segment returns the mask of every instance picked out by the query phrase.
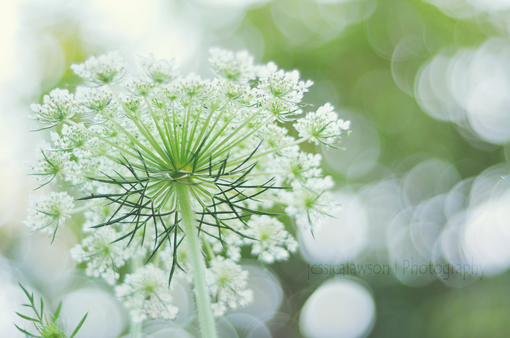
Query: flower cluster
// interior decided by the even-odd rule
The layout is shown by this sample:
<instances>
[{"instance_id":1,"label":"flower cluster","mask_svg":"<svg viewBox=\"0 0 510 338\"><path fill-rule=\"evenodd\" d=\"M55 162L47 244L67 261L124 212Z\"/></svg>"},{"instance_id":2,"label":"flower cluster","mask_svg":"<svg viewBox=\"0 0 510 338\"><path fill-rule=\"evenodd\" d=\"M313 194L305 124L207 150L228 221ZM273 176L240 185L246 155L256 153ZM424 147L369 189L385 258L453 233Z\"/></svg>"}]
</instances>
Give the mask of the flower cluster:
<instances>
[{"instance_id":1,"label":"flower cluster","mask_svg":"<svg viewBox=\"0 0 510 338\"><path fill-rule=\"evenodd\" d=\"M212 305L215 316L220 316L224 314L228 308L234 309L240 306L246 305L253 300L253 291L247 288L248 271L243 271L241 267L229 259L225 259L221 256L211 262L211 266L206 273L207 283L214 301Z\"/></svg>"},{"instance_id":2,"label":"flower cluster","mask_svg":"<svg viewBox=\"0 0 510 338\"><path fill-rule=\"evenodd\" d=\"M321 155L303 152L299 145L304 142L334 146L349 128L349 123L339 119L329 103L303 116L301 100L313 82L300 80L298 71L278 70L275 64L257 65L246 51L235 53L214 49L210 59L216 78L205 80L194 74L184 77L178 76L174 61L158 60L153 56L139 58L139 73L127 74L127 64L119 53L113 52L71 67L86 82L73 93L57 88L44 97L42 105L32 105L33 117L47 128L59 125L51 135L51 144L42 147L30 168L42 184L72 187L70 192L53 192L48 196L33 200L26 225L33 229L55 232L70 215L81 215L85 239L71 251L75 261L86 264L86 275L103 278L115 286L117 295L129 309L134 321L174 318L178 310L172 305L168 286L169 278L182 277L196 285L201 283L208 288L209 305L217 316L248 303L253 297L247 286L248 273L240 266L241 246L251 246L251 253L261 261L268 263L287 259L297 248L293 229L276 218L284 212L291 216L299 228L315 229L334 206L328 191L334 186L331 177L324 177L320 168ZM292 121L297 132L289 132L282 122ZM133 272L123 276L119 269L124 266L130 266ZM152 262L144 267L136 262Z\"/></svg>"},{"instance_id":3,"label":"flower cluster","mask_svg":"<svg viewBox=\"0 0 510 338\"><path fill-rule=\"evenodd\" d=\"M55 234L59 227L64 223L65 219L70 218L69 212L74 208L74 199L65 192L53 192L49 195L40 197L32 196L30 202L30 207L28 217L24 224L31 229L38 230Z\"/></svg>"},{"instance_id":4,"label":"flower cluster","mask_svg":"<svg viewBox=\"0 0 510 338\"><path fill-rule=\"evenodd\" d=\"M117 297L119 297L129 309L134 322L142 322L148 318L153 319L174 319L178 312L178 308L172 305L172 299L167 281L167 277L163 271L157 268L153 264L149 264L139 269L133 274L126 275L124 283L115 289Z\"/></svg>"}]
</instances>

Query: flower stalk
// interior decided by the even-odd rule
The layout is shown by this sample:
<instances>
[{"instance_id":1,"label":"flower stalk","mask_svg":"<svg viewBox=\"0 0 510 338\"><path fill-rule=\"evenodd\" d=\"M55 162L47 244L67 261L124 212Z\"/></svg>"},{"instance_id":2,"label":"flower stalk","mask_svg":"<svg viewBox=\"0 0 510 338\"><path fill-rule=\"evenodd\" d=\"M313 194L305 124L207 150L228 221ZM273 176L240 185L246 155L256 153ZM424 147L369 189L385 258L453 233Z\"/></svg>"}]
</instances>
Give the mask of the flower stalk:
<instances>
[{"instance_id":1,"label":"flower stalk","mask_svg":"<svg viewBox=\"0 0 510 338\"><path fill-rule=\"evenodd\" d=\"M213 316L208 288L205 277L206 266L204 260L203 254L200 243L200 238L196 227L195 214L192 209L189 191L190 183L178 182L174 183L179 209L182 215L182 220L184 231L186 236L189 249L189 256L192 269L194 292L198 316L203 337L212 338L217 338L216 325Z\"/></svg>"}]
</instances>

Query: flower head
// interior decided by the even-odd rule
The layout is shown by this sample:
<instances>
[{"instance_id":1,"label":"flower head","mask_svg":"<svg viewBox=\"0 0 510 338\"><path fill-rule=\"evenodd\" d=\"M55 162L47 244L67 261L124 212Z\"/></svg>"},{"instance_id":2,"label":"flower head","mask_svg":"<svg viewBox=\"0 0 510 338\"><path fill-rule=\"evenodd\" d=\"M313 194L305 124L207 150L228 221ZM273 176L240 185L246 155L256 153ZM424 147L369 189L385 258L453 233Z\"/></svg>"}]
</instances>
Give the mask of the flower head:
<instances>
[{"instance_id":1,"label":"flower head","mask_svg":"<svg viewBox=\"0 0 510 338\"><path fill-rule=\"evenodd\" d=\"M129 309L134 322L141 322L147 319L174 319L178 312L178 308L171 303L172 299L168 285L168 281L165 273L151 264L149 264L139 269L133 274L126 275L124 283L115 288L116 295L124 302L125 306Z\"/></svg>"},{"instance_id":2,"label":"flower head","mask_svg":"<svg viewBox=\"0 0 510 338\"><path fill-rule=\"evenodd\" d=\"M313 82L301 80L298 71L279 70L273 62L260 67L247 52L230 52L217 49L211 51L212 68L217 77L209 80L196 75L178 76L173 61L157 60L153 55L139 58L139 75L127 73L127 65L118 51L92 58L71 68L87 83L77 87L76 96L63 90L53 90L42 105L34 105L35 118L44 124L64 124L51 134L52 144L44 148L36 162L31 167L35 174L71 185L80 205L74 210L74 199L64 192L55 193L34 203L26 224L32 228L56 231L59 224L72 215L84 213L84 231L89 235L72 251L75 260L86 263L88 275L105 278L112 285L124 280L115 290L136 321L158 318L174 318L177 311L168 292L168 283L174 275L195 282L197 273L196 257L208 256L206 277L214 310L219 316L229 309L247 304L252 298L252 292L247 289L247 274L237 263L241 258L241 245L251 245L253 254L266 263L287 259L297 246L290 229L276 217L284 211L294 218L296 226L315 229L334 206L328 191L334 186L331 178L322 176L320 155L304 152L299 145L305 142L334 146L349 125L348 121L339 120L331 105L326 105L301 117L304 107L301 100ZM155 263L137 269L123 279L120 268L132 259ZM293 121L297 134L285 128L284 121Z\"/></svg>"},{"instance_id":3,"label":"flower head","mask_svg":"<svg viewBox=\"0 0 510 338\"><path fill-rule=\"evenodd\" d=\"M31 196L29 213L27 219L24 223L26 226L34 230L39 230L55 234L59 227L63 225L66 219L70 218L69 212L74 208L74 199L65 192L52 192L50 195L38 197L39 196Z\"/></svg>"},{"instance_id":4,"label":"flower head","mask_svg":"<svg viewBox=\"0 0 510 338\"><path fill-rule=\"evenodd\" d=\"M132 250L127 250L123 244L115 241L120 235L112 228L100 228L85 239L71 250L72 257L78 262L88 262L86 272L88 276L100 277L104 278L107 283L113 285L119 277L118 268L122 267L132 254Z\"/></svg>"},{"instance_id":5,"label":"flower head","mask_svg":"<svg viewBox=\"0 0 510 338\"><path fill-rule=\"evenodd\" d=\"M74 64L70 67L76 74L88 82L101 85L115 82L121 79L124 74L127 65L122 55L118 52L114 51L96 58L97 57L92 57L82 64Z\"/></svg>"},{"instance_id":6,"label":"flower head","mask_svg":"<svg viewBox=\"0 0 510 338\"><path fill-rule=\"evenodd\" d=\"M235 309L239 306L244 306L250 303L253 298L253 291L247 288L248 272L232 261L219 256L216 260L211 261L211 268L207 270L206 275L207 283L214 301L212 305L215 316L222 316L228 308Z\"/></svg>"},{"instance_id":7,"label":"flower head","mask_svg":"<svg viewBox=\"0 0 510 338\"><path fill-rule=\"evenodd\" d=\"M48 124L52 127L63 122L64 120L73 116L76 112L76 104L73 95L69 93L69 91L65 89L53 89L48 95L44 96L42 105L38 104L32 104L31 109L36 114L30 117L41 122L41 123Z\"/></svg>"},{"instance_id":8,"label":"flower head","mask_svg":"<svg viewBox=\"0 0 510 338\"><path fill-rule=\"evenodd\" d=\"M169 61L165 60L156 60L153 54L151 54L147 57L139 56L138 60L138 64L141 69L146 76L150 79L156 83L167 83L174 79L177 75L176 70L175 60L173 59Z\"/></svg>"},{"instance_id":9,"label":"flower head","mask_svg":"<svg viewBox=\"0 0 510 338\"><path fill-rule=\"evenodd\" d=\"M245 242L252 244L252 254L257 255L260 260L267 263L272 263L275 261L286 260L289 256L289 252L294 252L297 248L297 243L293 237L286 231L283 223L272 217L264 215L260 216L253 216L249 222L250 229L247 231L247 235L254 239L245 238Z\"/></svg>"}]
</instances>

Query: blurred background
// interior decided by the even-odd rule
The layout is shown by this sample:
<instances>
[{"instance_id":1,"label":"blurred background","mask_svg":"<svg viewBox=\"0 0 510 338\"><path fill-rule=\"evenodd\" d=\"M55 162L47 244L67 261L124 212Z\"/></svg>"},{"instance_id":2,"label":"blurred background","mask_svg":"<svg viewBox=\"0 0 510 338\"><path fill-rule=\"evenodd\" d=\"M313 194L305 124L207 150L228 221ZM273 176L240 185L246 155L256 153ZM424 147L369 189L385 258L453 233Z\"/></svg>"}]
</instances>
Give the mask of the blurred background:
<instances>
[{"instance_id":1,"label":"blurred background","mask_svg":"<svg viewBox=\"0 0 510 338\"><path fill-rule=\"evenodd\" d=\"M23 225L29 197L36 185L28 176L24 164L34 156L34 145L48 135L30 133L29 106L54 87L72 88L79 81L68 68L72 64L111 50L119 50L133 62L136 56L154 53L157 58L176 58L183 74L193 71L206 77L211 76L206 63L210 46L250 51L259 63L273 61L286 70L298 69L303 78L316 82L304 99L309 106L304 110L313 110L327 101L333 104L341 118L352 120L352 133L343 140L341 150L317 149L323 153L325 171L336 180L335 199L343 206L313 238L309 233L297 233L301 250L288 261L264 267L246 253L245 268L249 270L255 303L225 316L220 322L221 337L507 337L510 331L510 178L510 28L510 0L182 0L123 1L21 0L0 2L0 240L0 337L22 337L12 323L24 324L15 315L25 300L17 281L44 298L53 310L62 298L65 325L73 328L86 311L91 311L79 337L117 337L127 333L127 315L105 284L85 277L69 256L69 249L78 242L77 228L61 228L52 246L46 235L28 232ZM145 328L150 337L193 337L197 333L190 320L192 311L186 284L173 290L181 312L175 323L151 322Z\"/></svg>"}]
</instances>

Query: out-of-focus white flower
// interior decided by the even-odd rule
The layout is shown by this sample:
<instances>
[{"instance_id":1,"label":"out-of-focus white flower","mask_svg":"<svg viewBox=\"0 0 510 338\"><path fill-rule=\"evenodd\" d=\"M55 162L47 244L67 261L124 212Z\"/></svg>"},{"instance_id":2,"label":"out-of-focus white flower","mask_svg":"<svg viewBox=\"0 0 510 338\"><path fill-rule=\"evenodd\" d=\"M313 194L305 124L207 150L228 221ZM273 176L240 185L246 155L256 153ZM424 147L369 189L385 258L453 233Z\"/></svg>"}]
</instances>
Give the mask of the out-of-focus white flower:
<instances>
[{"instance_id":1,"label":"out-of-focus white flower","mask_svg":"<svg viewBox=\"0 0 510 338\"><path fill-rule=\"evenodd\" d=\"M178 312L178 308L172 304L172 299L168 285L168 277L165 272L157 268L153 264L149 264L144 267L137 269L135 273L126 275L124 283L115 288L116 295L121 299L129 310L134 322L141 322L147 319L163 319L167 320L175 318Z\"/></svg>"},{"instance_id":2,"label":"out-of-focus white flower","mask_svg":"<svg viewBox=\"0 0 510 338\"><path fill-rule=\"evenodd\" d=\"M329 175L324 178L311 178L304 183L297 181L292 182L293 191L285 191L281 193L281 198L287 202L288 206L285 210L289 215L294 216L298 226L308 229L315 230L319 228L322 222L328 214L335 207L335 203L332 199L329 191L333 186L333 180Z\"/></svg>"},{"instance_id":3,"label":"out-of-focus white flower","mask_svg":"<svg viewBox=\"0 0 510 338\"><path fill-rule=\"evenodd\" d=\"M211 266L206 272L206 278L213 300L213 311L216 316L222 316L228 308L235 309L239 306L244 306L249 304L253 299L253 290L247 289L248 271L244 270L238 265L231 260L220 256L211 261Z\"/></svg>"},{"instance_id":4,"label":"out-of-focus white flower","mask_svg":"<svg viewBox=\"0 0 510 338\"><path fill-rule=\"evenodd\" d=\"M256 75L256 68L253 62L253 57L246 51L242 51L235 53L217 48L214 48L209 51L211 56L209 60L215 73L223 78L240 83L246 83L250 80L254 79Z\"/></svg>"},{"instance_id":5,"label":"out-of-focus white flower","mask_svg":"<svg viewBox=\"0 0 510 338\"><path fill-rule=\"evenodd\" d=\"M71 250L71 255L78 263L87 262L86 272L88 276L101 277L109 284L114 285L119 277L118 268L124 266L126 261L133 254L131 248L126 249L124 244L117 242L113 242L120 236L113 228L103 228L98 229Z\"/></svg>"},{"instance_id":6,"label":"out-of-focus white flower","mask_svg":"<svg viewBox=\"0 0 510 338\"><path fill-rule=\"evenodd\" d=\"M139 67L143 72L146 76L156 83L167 83L174 79L177 75L176 70L175 60L173 59L169 61L165 60L156 60L153 54L149 54L149 56L147 57L138 56L138 63Z\"/></svg>"},{"instance_id":7,"label":"out-of-focus white flower","mask_svg":"<svg viewBox=\"0 0 510 338\"><path fill-rule=\"evenodd\" d=\"M275 261L286 260L289 256L289 252L295 252L297 248L297 243L293 237L286 231L283 223L274 218L265 215L259 216L256 215L252 217L248 223L250 229L246 231L246 235L252 238L245 238L245 242L252 245L252 254L257 255L260 260L268 263L272 263Z\"/></svg>"},{"instance_id":8,"label":"out-of-focus white flower","mask_svg":"<svg viewBox=\"0 0 510 338\"><path fill-rule=\"evenodd\" d=\"M104 55L90 58L84 63L71 65L71 69L79 76L87 82L102 85L116 82L121 79L124 74L127 65L122 55L117 50Z\"/></svg>"},{"instance_id":9,"label":"out-of-focus white flower","mask_svg":"<svg viewBox=\"0 0 510 338\"><path fill-rule=\"evenodd\" d=\"M39 230L55 234L59 227L63 225L66 219L70 218L69 212L74 208L74 199L65 192L51 192L50 195L40 197L31 195L29 212L27 219L24 223L24 225L34 230Z\"/></svg>"}]
</instances>

